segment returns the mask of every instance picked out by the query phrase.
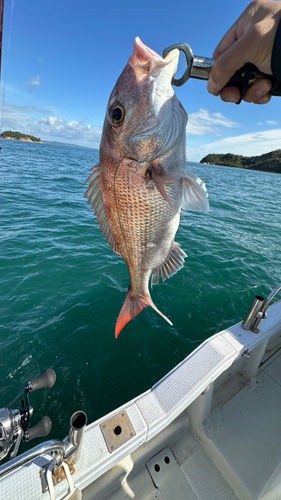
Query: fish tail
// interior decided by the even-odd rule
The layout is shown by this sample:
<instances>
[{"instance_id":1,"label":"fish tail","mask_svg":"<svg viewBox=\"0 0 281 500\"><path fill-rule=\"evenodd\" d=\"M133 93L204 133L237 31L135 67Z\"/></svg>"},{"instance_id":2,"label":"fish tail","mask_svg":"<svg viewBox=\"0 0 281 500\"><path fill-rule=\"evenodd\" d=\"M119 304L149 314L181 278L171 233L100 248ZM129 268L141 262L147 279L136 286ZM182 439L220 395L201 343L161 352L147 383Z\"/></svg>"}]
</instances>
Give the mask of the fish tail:
<instances>
[{"instance_id":1,"label":"fish tail","mask_svg":"<svg viewBox=\"0 0 281 500\"><path fill-rule=\"evenodd\" d=\"M115 337L117 338L119 334L126 324L135 317L143 310L145 306L150 306L159 314L172 326L172 323L155 305L152 300L149 292L143 295L134 295L129 287L126 298L119 315L116 326L115 331Z\"/></svg>"}]
</instances>

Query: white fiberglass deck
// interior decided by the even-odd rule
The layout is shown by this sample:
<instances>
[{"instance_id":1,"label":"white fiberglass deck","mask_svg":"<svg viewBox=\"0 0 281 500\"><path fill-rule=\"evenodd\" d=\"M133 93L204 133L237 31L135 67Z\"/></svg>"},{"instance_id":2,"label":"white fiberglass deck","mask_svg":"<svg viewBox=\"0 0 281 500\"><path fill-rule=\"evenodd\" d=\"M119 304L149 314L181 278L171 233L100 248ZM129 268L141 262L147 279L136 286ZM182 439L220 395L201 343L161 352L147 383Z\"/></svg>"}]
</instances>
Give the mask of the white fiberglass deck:
<instances>
[{"instance_id":1,"label":"white fiberglass deck","mask_svg":"<svg viewBox=\"0 0 281 500\"><path fill-rule=\"evenodd\" d=\"M222 469L224 474L230 478L240 494L239 498L248 499L281 499L281 352L279 352L263 366L256 377L237 394L221 408L221 413L215 412L213 418L220 419L220 426L216 433L206 445L209 453Z\"/></svg>"},{"instance_id":2,"label":"white fiberglass deck","mask_svg":"<svg viewBox=\"0 0 281 500\"><path fill-rule=\"evenodd\" d=\"M264 500L281 500L281 351L279 350L272 358L263 365L256 376L235 395L221 407L216 406L210 416L195 434L190 426L187 412L176 419L174 429L170 432L162 431L162 448L160 440L155 446L153 456L149 459L150 450L148 445L147 456L143 458L141 466L137 465L139 459L136 451L135 462L136 470L129 475L128 482L138 500L158 499L167 500ZM106 486L106 474L94 486L85 491L83 500L124 500L129 498L120 486L123 473L120 468L115 468L115 480Z\"/></svg>"}]
</instances>

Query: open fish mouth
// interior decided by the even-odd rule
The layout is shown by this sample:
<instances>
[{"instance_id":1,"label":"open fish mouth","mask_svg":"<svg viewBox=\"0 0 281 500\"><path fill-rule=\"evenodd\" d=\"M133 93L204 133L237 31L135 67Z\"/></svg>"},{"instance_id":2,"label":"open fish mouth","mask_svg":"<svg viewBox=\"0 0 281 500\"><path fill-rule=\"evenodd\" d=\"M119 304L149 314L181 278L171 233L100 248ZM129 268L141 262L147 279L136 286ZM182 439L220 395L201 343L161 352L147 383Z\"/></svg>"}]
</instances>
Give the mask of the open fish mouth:
<instances>
[{"instance_id":1,"label":"open fish mouth","mask_svg":"<svg viewBox=\"0 0 281 500\"><path fill-rule=\"evenodd\" d=\"M140 84L147 79L158 77L160 73L164 73L166 82L171 82L177 70L179 59L179 50L177 49L172 50L164 59L158 54L143 43L138 36L135 39L133 53L129 59L129 63L134 69L138 83Z\"/></svg>"},{"instance_id":2,"label":"open fish mouth","mask_svg":"<svg viewBox=\"0 0 281 500\"><path fill-rule=\"evenodd\" d=\"M187 117L186 113L180 105L172 86L172 80L177 70L179 59L179 50L175 49L168 53L165 59L148 47L136 36L134 44L134 50L129 60L129 64L134 70L136 78L136 83L142 97L142 108L148 111L135 121L128 140L128 144L141 143L139 147L135 147L131 157L140 162L153 160L169 151L185 129Z\"/></svg>"}]
</instances>

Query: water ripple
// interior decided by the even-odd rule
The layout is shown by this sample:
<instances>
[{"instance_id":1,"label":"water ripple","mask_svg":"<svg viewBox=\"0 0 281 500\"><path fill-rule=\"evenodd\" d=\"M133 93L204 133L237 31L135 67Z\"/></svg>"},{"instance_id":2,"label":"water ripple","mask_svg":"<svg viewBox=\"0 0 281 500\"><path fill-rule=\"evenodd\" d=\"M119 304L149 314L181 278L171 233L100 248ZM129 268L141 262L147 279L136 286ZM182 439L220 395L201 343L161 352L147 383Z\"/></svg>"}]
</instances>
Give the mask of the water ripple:
<instances>
[{"instance_id":1,"label":"water ripple","mask_svg":"<svg viewBox=\"0 0 281 500\"><path fill-rule=\"evenodd\" d=\"M211 211L207 214L184 212L176 239L188 255L185 267L167 282L154 287L151 293L155 304L174 322L171 327L151 309L147 308L123 330L117 342L114 337L115 322L122 306L129 283L127 268L122 259L114 253L106 242L83 195L85 191L83 184L89 174L89 169L98 162L98 151L44 144L40 145L2 140L0 188L1 197L0 266L1 295L0 308L0 335L2 383L0 387L1 407L17 402L26 380L36 376L48 366L53 366L57 373L57 382L52 390L34 393L32 400L38 419L47 413L53 421L52 437L61 438L67 433L70 414L80 408L86 410L91 421L149 388L201 342L221 329L241 320L256 293L265 295L280 282L281 225L280 221L281 191L281 175L188 163L188 169L203 179L208 187Z\"/></svg>"}]
</instances>

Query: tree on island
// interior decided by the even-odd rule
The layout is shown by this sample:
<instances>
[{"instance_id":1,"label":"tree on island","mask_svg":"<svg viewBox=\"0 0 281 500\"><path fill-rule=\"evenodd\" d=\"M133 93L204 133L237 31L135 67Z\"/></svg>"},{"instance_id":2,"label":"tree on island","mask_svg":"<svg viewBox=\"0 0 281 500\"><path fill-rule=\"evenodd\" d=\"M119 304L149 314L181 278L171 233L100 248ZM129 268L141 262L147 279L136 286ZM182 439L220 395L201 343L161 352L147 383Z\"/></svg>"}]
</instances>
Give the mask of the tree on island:
<instances>
[{"instance_id":1,"label":"tree on island","mask_svg":"<svg viewBox=\"0 0 281 500\"><path fill-rule=\"evenodd\" d=\"M225 166L245 169L252 170L264 171L276 173L281 173L281 149L280 149L258 156L246 157L246 156L231 154L232 153L222 154L210 154L203 158L199 163L202 163L221 166Z\"/></svg>"},{"instance_id":2,"label":"tree on island","mask_svg":"<svg viewBox=\"0 0 281 500\"><path fill-rule=\"evenodd\" d=\"M23 134L17 131L6 131L2 133L1 133L0 137L4 139L24 140L29 140L33 142L41 142L41 139L27 134Z\"/></svg>"}]
</instances>

